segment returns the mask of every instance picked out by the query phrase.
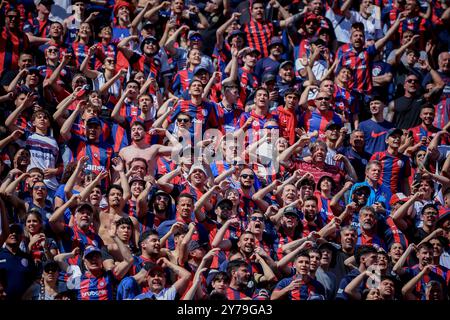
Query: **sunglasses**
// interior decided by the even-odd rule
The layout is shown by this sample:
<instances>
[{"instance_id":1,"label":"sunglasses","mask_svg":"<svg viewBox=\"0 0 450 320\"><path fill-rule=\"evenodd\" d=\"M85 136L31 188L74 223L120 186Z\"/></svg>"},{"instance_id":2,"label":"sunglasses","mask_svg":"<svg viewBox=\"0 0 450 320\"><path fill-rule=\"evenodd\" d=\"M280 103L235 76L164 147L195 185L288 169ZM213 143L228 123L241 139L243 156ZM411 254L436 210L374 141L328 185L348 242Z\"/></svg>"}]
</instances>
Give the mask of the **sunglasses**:
<instances>
[{"instance_id":1,"label":"sunglasses","mask_svg":"<svg viewBox=\"0 0 450 320\"><path fill-rule=\"evenodd\" d=\"M418 83L418 80L413 79L409 79L405 81L408 83Z\"/></svg>"},{"instance_id":2,"label":"sunglasses","mask_svg":"<svg viewBox=\"0 0 450 320\"><path fill-rule=\"evenodd\" d=\"M202 38L198 36L194 36L190 38L190 41L201 41L202 39Z\"/></svg>"},{"instance_id":3,"label":"sunglasses","mask_svg":"<svg viewBox=\"0 0 450 320\"><path fill-rule=\"evenodd\" d=\"M243 174L241 175L240 176L240 177L245 179L249 178L250 179L254 179L254 176L249 174Z\"/></svg>"},{"instance_id":4,"label":"sunglasses","mask_svg":"<svg viewBox=\"0 0 450 320\"><path fill-rule=\"evenodd\" d=\"M359 196L363 196L368 197L369 195L363 191L355 191L355 195Z\"/></svg>"},{"instance_id":5,"label":"sunglasses","mask_svg":"<svg viewBox=\"0 0 450 320\"><path fill-rule=\"evenodd\" d=\"M223 206L218 207L222 210L230 210L233 208L230 206L225 205Z\"/></svg>"},{"instance_id":6,"label":"sunglasses","mask_svg":"<svg viewBox=\"0 0 450 320\"><path fill-rule=\"evenodd\" d=\"M57 52L60 50L56 49L49 49L46 51L51 52Z\"/></svg>"},{"instance_id":7,"label":"sunglasses","mask_svg":"<svg viewBox=\"0 0 450 320\"><path fill-rule=\"evenodd\" d=\"M104 61L110 64L114 64L116 62L114 60L110 59Z\"/></svg>"},{"instance_id":8,"label":"sunglasses","mask_svg":"<svg viewBox=\"0 0 450 320\"><path fill-rule=\"evenodd\" d=\"M34 185L33 190L45 190L48 189L44 186L35 186Z\"/></svg>"},{"instance_id":9,"label":"sunglasses","mask_svg":"<svg viewBox=\"0 0 450 320\"><path fill-rule=\"evenodd\" d=\"M7 15L7 17L11 19L15 19L19 17L16 15Z\"/></svg>"},{"instance_id":10,"label":"sunglasses","mask_svg":"<svg viewBox=\"0 0 450 320\"><path fill-rule=\"evenodd\" d=\"M328 101L331 99L327 97L317 97L319 98L316 98L316 100L321 101L325 100L323 101Z\"/></svg>"},{"instance_id":11,"label":"sunglasses","mask_svg":"<svg viewBox=\"0 0 450 320\"><path fill-rule=\"evenodd\" d=\"M262 217L252 216L251 219L251 221L264 221L264 218Z\"/></svg>"},{"instance_id":12,"label":"sunglasses","mask_svg":"<svg viewBox=\"0 0 450 320\"><path fill-rule=\"evenodd\" d=\"M191 121L190 119L182 118L178 119L177 118L177 122L183 123L187 123Z\"/></svg>"},{"instance_id":13,"label":"sunglasses","mask_svg":"<svg viewBox=\"0 0 450 320\"><path fill-rule=\"evenodd\" d=\"M266 127L264 128L266 129L279 129L279 126L268 126Z\"/></svg>"}]
</instances>

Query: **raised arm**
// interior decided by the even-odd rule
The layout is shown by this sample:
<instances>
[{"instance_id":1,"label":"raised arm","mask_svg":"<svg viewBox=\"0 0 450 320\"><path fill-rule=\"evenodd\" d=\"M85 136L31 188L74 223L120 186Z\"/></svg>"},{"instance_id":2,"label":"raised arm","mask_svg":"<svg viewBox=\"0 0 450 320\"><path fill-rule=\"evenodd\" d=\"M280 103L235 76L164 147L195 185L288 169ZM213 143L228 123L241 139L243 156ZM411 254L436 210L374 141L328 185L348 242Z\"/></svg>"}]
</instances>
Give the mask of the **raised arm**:
<instances>
[{"instance_id":1,"label":"raised arm","mask_svg":"<svg viewBox=\"0 0 450 320\"><path fill-rule=\"evenodd\" d=\"M415 201L420 198L424 194L421 192L417 192L406 202L399 207L395 212L392 217L395 224L403 231L407 229L408 224L405 218L406 215L410 209L414 204Z\"/></svg>"},{"instance_id":2,"label":"raised arm","mask_svg":"<svg viewBox=\"0 0 450 320\"><path fill-rule=\"evenodd\" d=\"M49 224L53 232L57 234L59 234L64 231L64 224L61 223L60 220L64 215L65 210L77 205L81 199L80 195L73 195L71 198L60 207L56 209L49 219Z\"/></svg>"},{"instance_id":3,"label":"raised arm","mask_svg":"<svg viewBox=\"0 0 450 320\"><path fill-rule=\"evenodd\" d=\"M73 193L72 192L76 182L77 178L84 169L85 166L89 159L89 157L87 156L83 156L77 161L77 165L65 185L64 190L65 195L67 199L71 198Z\"/></svg>"},{"instance_id":4,"label":"raised arm","mask_svg":"<svg viewBox=\"0 0 450 320\"><path fill-rule=\"evenodd\" d=\"M115 265L110 269L118 280L124 277L132 265L134 261L133 257L130 250L128 246L125 245L121 239L117 236L115 227L110 229L110 236L117 246L121 255L122 255L123 259L122 261ZM114 223L110 225L115 226Z\"/></svg>"},{"instance_id":5,"label":"raised arm","mask_svg":"<svg viewBox=\"0 0 450 320\"><path fill-rule=\"evenodd\" d=\"M270 204L264 200L264 197L268 194L275 190L276 188L282 184L280 180L274 180L272 183L261 189L252 196L252 199L262 211L266 211Z\"/></svg>"},{"instance_id":6,"label":"raised arm","mask_svg":"<svg viewBox=\"0 0 450 320\"><path fill-rule=\"evenodd\" d=\"M225 234L229 227L233 225L237 225L236 226L240 225L240 221L239 218L233 217L235 218L228 219L217 232L211 244L212 249L213 248L219 248L225 251L229 251L231 249L232 245L231 241L227 239L224 239Z\"/></svg>"},{"instance_id":7,"label":"raised arm","mask_svg":"<svg viewBox=\"0 0 450 320\"><path fill-rule=\"evenodd\" d=\"M10 92L12 92L17 86L20 80L25 78L28 74L28 70L26 69L22 69L22 70L18 72L18 73L11 82L8 86L5 91Z\"/></svg>"},{"instance_id":8,"label":"raised arm","mask_svg":"<svg viewBox=\"0 0 450 320\"><path fill-rule=\"evenodd\" d=\"M384 37L375 42L375 47L377 51L381 51L384 47L390 38L396 33L401 22L405 20L406 19L405 12L406 11L403 11L398 14L397 18L394 23L389 29L386 33Z\"/></svg>"},{"instance_id":9,"label":"raised arm","mask_svg":"<svg viewBox=\"0 0 450 320\"><path fill-rule=\"evenodd\" d=\"M28 108L31 107L35 100L35 96L30 92L26 96L25 100L20 104L18 108L17 108L9 115L5 121L5 124L8 129L12 132L17 130L21 130L21 128L20 128L15 124L20 114Z\"/></svg>"},{"instance_id":10,"label":"raised arm","mask_svg":"<svg viewBox=\"0 0 450 320\"><path fill-rule=\"evenodd\" d=\"M417 283L426 275L428 275L432 270L434 266L430 264L430 265L425 266L420 272L404 285L401 290L403 298L406 300L416 300L416 296L413 293Z\"/></svg>"},{"instance_id":11,"label":"raised arm","mask_svg":"<svg viewBox=\"0 0 450 320\"><path fill-rule=\"evenodd\" d=\"M168 268L172 270L178 277L178 279L173 285L178 293L182 293L186 288L188 284L191 277L191 273L184 268L175 264L171 262L166 258L159 258L158 263L164 268Z\"/></svg>"},{"instance_id":12,"label":"raised arm","mask_svg":"<svg viewBox=\"0 0 450 320\"><path fill-rule=\"evenodd\" d=\"M362 272L357 276L345 287L344 292L348 295L354 300L361 300L361 295L360 288L362 281L371 276L373 274L369 271L367 270L363 272Z\"/></svg>"},{"instance_id":13,"label":"raised arm","mask_svg":"<svg viewBox=\"0 0 450 320\"><path fill-rule=\"evenodd\" d=\"M221 26L217 29L216 34L216 46L218 50L221 50L223 46L224 40L224 35L229 26L233 23L233 21L240 19L241 13L237 12L234 12L228 20Z\"/></svg>"},{"instance_id":14,"label":"raised arm","mask_svg":"<svg viewBox=\"0 0 450 320\"><path fill-rule=\"evenodd\" d=\"M136 35L132 35L122 39L118 44L117 46L119 50L123 53L126 58L129 59L134 55L134 53L128 46L129 42L133 40L138 41L139 41L139 37Z\"/></svg>"},{"instance_id":15,"label":"raised arm","mask_svg":"<svg viewBox=\"0 0 450 320\"><path fill-rule=\"evenodd\" d=\"M120 97L116 104L115 105L113 110L111 114L111 118L119 124L121 124L125 123L125 119L124 117L120 115L120 111L123 105L125 100L128 96L130 93L132 89L128 88Z\"/></svg>"},{"instance_id":16,"label":"raised arm","mask_svg":"<svg viewBox=\"0 0 450 320\"><path fill-rule=\"evenodd\" d=\"M407 259L411 253L412 252L415 250L415 246L414 244L410 244L403 254L394 266L393 265L392 272L394 272L396 274L401 276L404 272L402 268L406 262Z\"/></svg>"},{"instance_id":17,"label":"raised arm","mask_svg":"<svg viewBox=\"0 0 450 320\"><path fill-rule=\"evenodd\" d=\"M176 49L174 45L181 33L186 32L189 30L189 27L185 25L183 25L174 32L169 38L166 43L164 47L170 54L172 56L176 55Z\"/></svg>"},{"instance_id":18,"label":"raised arm","mask_svg":"<svg viewBox=\"0 0 450 320\"><path fill-rule=\"evenodd\" d=\"M97 93L101 96L107 93L107 92L112 85L118 80L122 77L125 77L127 73L127 69L121 69L120 71L116 73L113 77L104 84L102 86Z\"/></svg>"},{"instance_id":19,"label":"raised arm","mask_svg":"<svg viewBox=\"0 0 450 320\"><path fill-rule=\"evenodd\" d=\"M80 114L82 109L86 103L85 101L80 101L77 105L75 109L72 113L64 122L60 130L60 134L63 140L65 141L69 141L72 137L71 130L74 123L77 118Z\"/></svg>"},{"instance_id":20,"label":"raised arm","mask_svg":"<svg viewBox=\"0 0 450 320\"><path fill-rule=\"evenodd\" d=\"M138 35L138 25L140 24L146 13L150 8L151 4L152 6L151 2L146 2L144 7L135 17L131 23L130 28L130 34L133 35ZM160 4L158 7L161 6Z\"/></svg>"},{"instance_id":21,"label":"raised arm","mask_svg":"<svg viewBox=\"0 0 450 320\"><path fill-rule=\"evenodd\" d=\"M100 73L99 71L89 69L89 65L92 58L94 56L97 49L96 45L92 45L94 46L89 47L88 52L80 67L80 71L87 77L90 79L96 79Z\"/></svg>"}]
</instances>

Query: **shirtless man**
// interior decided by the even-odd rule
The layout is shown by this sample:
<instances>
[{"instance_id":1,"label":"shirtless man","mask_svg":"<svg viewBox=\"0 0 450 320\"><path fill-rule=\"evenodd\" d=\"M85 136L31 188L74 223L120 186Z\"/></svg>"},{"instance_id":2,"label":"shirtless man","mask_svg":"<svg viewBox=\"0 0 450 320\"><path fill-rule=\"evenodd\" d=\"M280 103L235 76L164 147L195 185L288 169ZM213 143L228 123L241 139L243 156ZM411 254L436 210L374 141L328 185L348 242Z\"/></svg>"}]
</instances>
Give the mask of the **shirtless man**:
<instances>
[{"instance_id":1,"label":"shirtless man","mask_svg":"<svg viewBox=\"0 0 450 320\"><path fill-rule=\"evenodd\" d=\"M99 234L106 245L114 243L110 236L109 231L111 228L111 223L116 221L124 217L128 217L129 215L123 211L125 205L131 197L130 189L124 169L124 164L121 158L117 157L112 160L113 165L112 166L114 170L120 176L120 185L113 184L109 188L106 195L107 199L108 207L103 210L100 214L100 223ZM133 217L130 217L132 221L134 230L133 233L134 238L133 241L136 246L139 238L139 225L137 219Z\"/></svg>"},{"instance_id":2,"label":"shirtless man","mask_svg":"<svg viewBox=\"0 0 450 320\"><path fill-rule=\"evenodd\" d=\"M131 127L131 134L132 144L120 150L119 155L125 161L127 168L130 168L130 164L134 158L142 158L146 160L148 165L149 171L148 171L152 176L154 173L155 163L155 159L157 155L161 154L166 155L170 155L174 148L158 144L151 145L145 142L145 126L143 122L139 121L135 121Z\"/></svg>"}]
</instances>

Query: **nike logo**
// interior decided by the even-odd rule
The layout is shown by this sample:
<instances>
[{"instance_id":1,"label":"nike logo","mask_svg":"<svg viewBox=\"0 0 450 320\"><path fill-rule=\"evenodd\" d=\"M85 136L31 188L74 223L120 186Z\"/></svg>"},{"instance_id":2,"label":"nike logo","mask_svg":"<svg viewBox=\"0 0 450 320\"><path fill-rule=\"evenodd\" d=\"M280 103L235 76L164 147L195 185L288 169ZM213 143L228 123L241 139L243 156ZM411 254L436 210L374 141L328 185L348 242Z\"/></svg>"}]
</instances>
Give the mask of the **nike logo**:
<instances>
[{"instance_id":1,"label":"nike logo","mask_svg":"<svg viewBox=\"0 0 450 320\"><path fill-rule=\"evenodd\" d=\"M371 133L371 137L373 138L377 138L387 133L387 131L383 131L379 133L376 133L372 131Z\"/></svg>"}]
</instances>

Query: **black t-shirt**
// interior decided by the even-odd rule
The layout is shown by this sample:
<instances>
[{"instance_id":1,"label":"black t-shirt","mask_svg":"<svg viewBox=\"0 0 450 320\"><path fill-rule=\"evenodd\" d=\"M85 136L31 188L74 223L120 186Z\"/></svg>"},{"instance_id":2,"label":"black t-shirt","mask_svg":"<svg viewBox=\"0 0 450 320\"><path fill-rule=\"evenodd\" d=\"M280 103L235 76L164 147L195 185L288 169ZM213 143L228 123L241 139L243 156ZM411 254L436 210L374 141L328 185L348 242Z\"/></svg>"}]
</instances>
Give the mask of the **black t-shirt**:
<instances>
[{"instance_id":1,"label":"black t-shirt","mask_svg":"<svg viewBox=\"0 0 450 320\"><path fill-rule=\"evenodd\" d=\"M395 109L394 121L395 127L402 129L409 129L415 127L421 123L420 114L422 107L426 102L423 96L411 98L403 97L394 100L394 111Z\"/></svg>"}]
</instances>

